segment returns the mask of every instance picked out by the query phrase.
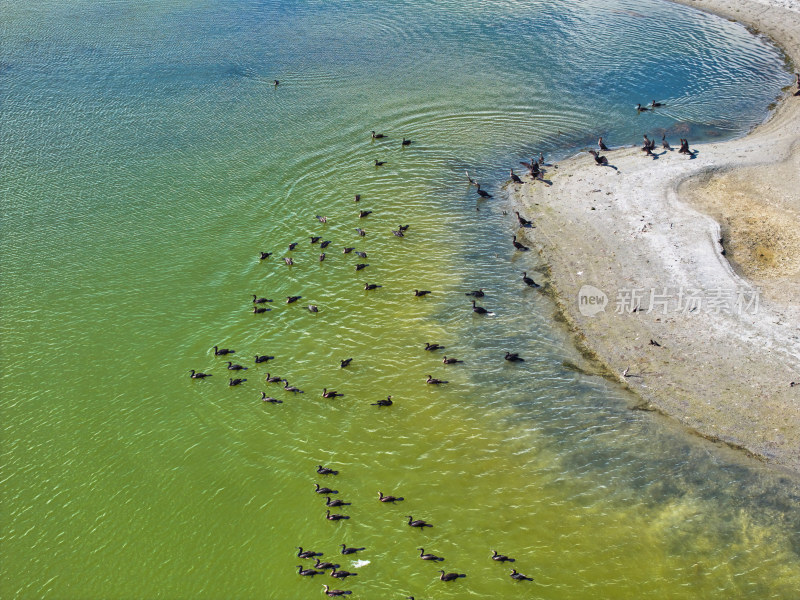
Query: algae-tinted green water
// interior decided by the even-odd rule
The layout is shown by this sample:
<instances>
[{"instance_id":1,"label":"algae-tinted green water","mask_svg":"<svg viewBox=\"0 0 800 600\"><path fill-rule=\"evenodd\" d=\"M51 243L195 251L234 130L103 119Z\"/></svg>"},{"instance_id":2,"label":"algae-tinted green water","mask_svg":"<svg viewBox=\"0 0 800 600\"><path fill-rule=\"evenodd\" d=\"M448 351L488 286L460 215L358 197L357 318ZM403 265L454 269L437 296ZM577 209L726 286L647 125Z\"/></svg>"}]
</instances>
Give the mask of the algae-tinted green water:
<instances>
[{"instance_id":1,"label":"algae-tinted green water","mask_svg":"<svg viewBox=\"0 0 800 600\"><path fill-rule=\"evenodd\" d=\"M735 24L662 2L393 3L44 3L3 7L2 56L2 452L0 594L4 598L321 598L323 582L361 598L665 598L792 598L800 586L798 481L687 434L667 420L627 409L635 402L613 384L564 365L583 364L545 296L521 284L521 270L539 279L543 264L509 245L515 225L503 188L510 166L542 150L553 160L603 136L611 144L637 143L643 130L699 139L740 134L766 117L766 107L790 79L776 49ZM315 550L359 575L345 580L297 575L296 545ZM328 522L314 482L338 489L349 521ZM248 382L230 389L225 360L213 355L213 345L234 349ZM418 560L418 547L446 558L440 567L468 575L453 584L437 580L439 564ZM514 582L508 568L489 559L492 548L516 558L515 566L535 582ZM464 292L481 287L492 315L474 316ZM668 104L659 114L637 116L631 107L654 97ZM306 392L293 395L263 380L270 371ZM495 198L480 202L463 171L479 179ZM270 313L252 314L252 294L273 299ZM435 524L424 532L408 528L406 514ZM340 543L367 548L353 558L336 554ZM322 263L311 235L332 241ZM378 503L378 491L406 498L395 505ZM214 374L204 382L189 379L190 368ZM338 476L318 476L318 463L340 470ZM502 359L510 349L527 359L516 365ZM323 386L344 393L339 399L322 399ZM450 381L439 387L425 384L427 374ZM447 350L426 353L425 342L441 343ZM256 353L276 356L266 364L253 364ZM411 226L403 239L390 233L401 224ZM341 252L344 246L368 253L366 259ZM284 403L261 403L262 390ZM391 394L393 407L370 406ZM444 353L466 362L444 366ZM373 128L389 137L372 141Z\"/></svg>"}]
</instances>

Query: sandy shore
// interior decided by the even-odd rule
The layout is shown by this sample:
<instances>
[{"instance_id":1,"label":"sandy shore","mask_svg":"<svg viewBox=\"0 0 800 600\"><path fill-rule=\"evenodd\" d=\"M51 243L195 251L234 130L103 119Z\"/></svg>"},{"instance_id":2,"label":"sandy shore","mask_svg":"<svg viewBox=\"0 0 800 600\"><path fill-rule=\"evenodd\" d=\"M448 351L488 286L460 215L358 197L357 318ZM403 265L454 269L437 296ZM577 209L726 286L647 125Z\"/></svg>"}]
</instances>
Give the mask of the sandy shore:
<instances>
[{"instance_id":1,"label":"sandy shore","mask_svg":"<svg viewBox=\"0 0 800 600\"><path fill-rule=\"evenodd\" d=\"M525 182L512 195L522 215L533 220L536 228L522 230L527 240L541 252L550 268L549 288L575 332L580 346L602 363L606 371L632 389L642 399L639 407L662 411L704 436L740 448L774 464L800 473L800 384L800 351L800 136L800 97L786 96L769 120L744 138L723 143L698 145L695 158L657 147L657 159L647 158L638 147L605 152L611 166L600 167L584 152L546 171L551 185ZM796 65L800 65L800 3L793 0L675 0L744 23L776 41Z\"/></svg>"}]
</instances>

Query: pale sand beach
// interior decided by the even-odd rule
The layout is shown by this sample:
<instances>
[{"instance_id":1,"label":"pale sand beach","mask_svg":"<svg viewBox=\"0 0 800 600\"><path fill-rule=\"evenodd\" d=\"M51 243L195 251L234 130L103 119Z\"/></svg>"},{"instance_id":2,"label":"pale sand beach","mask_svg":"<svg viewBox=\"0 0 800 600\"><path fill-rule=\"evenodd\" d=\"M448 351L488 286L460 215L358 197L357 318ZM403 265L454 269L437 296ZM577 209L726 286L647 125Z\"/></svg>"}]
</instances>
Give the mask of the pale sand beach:
<instances>
[{"instance_id":1,"label":"pale sand beach","mask_svg":"<svg viewBox=\"0 0 800 600\"><path fill-rule=\"evenodd\" d=\"M690 146L697 154L692 158L678 152L679 139L669 139L674 149L665 151L656 137L656 158L648 157L638 146L604 151L610 166L598 166L591 155L584 152L545 170L548 184L527 180L511 195L523 216L533 220L536 227L521 230L527 242L539 250L550 270L547 286L575 333L579 346L601 363L606 374L620 380L641 398L637 408L658 410L705 437L737 447L780 467L800 472L800 231L800 97L794 84L767 121L739 140ZM788 0L674 0L739 22L777 42L798 70L800 63L800 3ZM604 294L608 301L602 312L591 301L602 302Z\"/></svg>"}]
</instances>

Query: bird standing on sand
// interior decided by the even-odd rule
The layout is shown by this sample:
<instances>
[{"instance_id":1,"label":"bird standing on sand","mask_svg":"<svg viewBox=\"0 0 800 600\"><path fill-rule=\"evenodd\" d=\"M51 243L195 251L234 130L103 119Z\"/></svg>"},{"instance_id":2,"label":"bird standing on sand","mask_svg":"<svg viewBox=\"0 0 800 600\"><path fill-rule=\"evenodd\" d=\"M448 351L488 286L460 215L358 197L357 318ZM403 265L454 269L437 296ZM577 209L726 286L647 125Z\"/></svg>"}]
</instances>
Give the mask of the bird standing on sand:
<instances>
[{"instance_id":1,"label":"bird standing on sand","mask_svg":"<svg viewBox=\"0 0 800 600\"><path fill-rule=\"evenodd\" d=\"M513 169L511 169L510 172L510 177L513 183L515 183L519 184L523 183L520 177L514 173Z\"/></svg>"},{"instance_id":2,"label":"bird standing on sand","mask_svg":"<svg viewBox=\"0 0 800 600\"><path fill-rule=\"evenodd\" d=\"M600 151L606 151L609 149L608 148L603 141L602 135L598 141L598 147Z\"/></svg>"},{"instance_id":3,"label":"bird standing on sand","mask_svg":"<svg viewBox=\"0 0 800 600\"><path fill-rule=\"evenodd\" d=\"M593 157L596 164L600 166L604 166L608 165L608 161L606 157L598 154L598 152L592 149L588 151Z\"/></svg>"}]
</instances>

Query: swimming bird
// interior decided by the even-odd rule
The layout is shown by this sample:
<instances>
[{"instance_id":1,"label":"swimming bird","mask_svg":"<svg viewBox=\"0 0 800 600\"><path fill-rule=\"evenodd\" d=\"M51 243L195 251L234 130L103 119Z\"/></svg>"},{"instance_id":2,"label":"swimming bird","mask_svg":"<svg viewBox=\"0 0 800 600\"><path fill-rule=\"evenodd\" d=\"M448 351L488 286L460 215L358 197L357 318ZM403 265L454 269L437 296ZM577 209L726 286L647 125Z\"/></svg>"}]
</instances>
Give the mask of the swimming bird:
<instances>
[{"instance_id":1,"label":"swimming bird","mask_svg":"<svg viewBox=\"0 0 800 600\"><path fill-rule=\"evenodd\" d=\"M283 403L282 401L271 397L268 397L265 392L262 391L262 393L261 400L265 402L277 404L278 403Z\"/></svg>"},{"instance_id":2,"label":"swimming bird","mask_svg":"<svg viewBox=\"0 0 800 600\"><path fill-rule=\"evenodd\" d=\"M340 368L344 368L348 366L350 366L349 365L353 359L351 358L347 358L349 359L340 360Z\"/></svg>"},{"instance_id":3,"label":"swimming bird","mask_svg":"<svg viewBox=\"0 0 800 600\"><path fill-rule=\"evenodd\" d=\"M410 225L399 225L398 228L398 230L403 232L407 231L410 227Z\"/></svg>"},{"instance_id":4,"label":"swimming bird","mask_svg":"<svg viewBox=\"0 0 800 600\"><path fill-rule=\"evenodd\" d=\"M516 569L512 569L510 575L511 578L517 581L533 581L533 578L528 577L517 572Z\"/></svg>"},{"instance_id":5,"label":"swimming bird","mask_svg":"<svg viewBox=\"0 0 800 600\"><path fill-rule=\"evenodd\" d=\"M366 236L366 232L364 229L360 228L356 228L357 233L358 231L359 236L364 237Z\"/></svg>"},{"instance_id":6,"label":"swimming bird","mask_svg":"<svg viewBox=\"0 0 800 600\"><path fill-rule=\"evenodd\" d=\"M332 521L346 520L350 518L349 516L340 514L332 514L331 515L330 510L326 510L326 519Z\"/></svg>"},{"instance_id":7,"label":"swimming bird","mask_svg":"<svg viewBox=\"0 0 800 600\"><path fill-rule=\"evenodd\" d=\"M349 595L353 592L349 590L339 590L335 589L333 590L329 589L328 584L323 584L324 592L327 596L332 597L336 597L340 596Z\"/></svg>"},{"instance_id":8,"label":"swimming bird","mask_svg":"<svg viewBox=\"0 0 800 600\"><path fill-rule=\"evenodd\" d=\"M522 217L519 212L520 211L515 211L520 226L525 227L529 227L533 225L532 221Z\"/></svg>"},{"instance_id":9,"label":"swimming bird","mask_svg":"<svg viewBox=\"0 0 800 600\"><path fill-rule=\"evenodd\" d=\"M480 288L480 289L473 291L465 293L465 295L472 296L477 298L481 298L485 296L484 289L485 288Z\"/></svg>"},{"instance_id":10,"label":"swimming bird","mask_svg":"<svg viewBox=\"0 0 800 600\"><path fill-rule=\"evenodd\" d=\"M601 136L598 141L598 147L600 151L606 151L609 149L608 148L604 142L602 136Z\"/></svg>"},{"instance_id":11,"label":"swimming bird","mask_svg":"<svg viewBox=\"0 0 800 600\"><path fill-rule=\"evenodd\" d=\"M316 219L321 223L327 223L327 217L325 216L316 215Z\"/></svg>"},{"instance_id":12,"label":"swimming bird","mask_svg":"<svg viewBox=\"0 0 800 600\"><path fill-rule=\"evenodd\" d=\"M476 181L472 178L467 169L466 174L467 178L470 185L478 185Z\"/></svg>"},{"instance_id":13,"label":"swimming bird","mask_svg":"<svg viewBox=\"0 0 800 600\"><path fill-rule=\"evenodd\" d=\"M374 162L376 167L383 166L385 163L385 161L380 161L376 159L375 160Z\"/></svg>"},{"instance_id":14,"label":"swimming bird","mask_svg":"<svg viewBox=\"0 0 800 600\"><path fill-rule=\"evenodd\" d=\"M498 554L496 550L492 550L492 554L491 558L496 561L501 562L515 562L515 559L509 557L505 555L502 555Z\"/></svg>"},{"instance_id":15,"label":"swimming bird","mask_svg":"<svg viewBox=\"0 0 800 600\"><path fill-rule=\"evenodd\" d=\"M248 370L246 369L248 368L238 364L234 364L230 361L226 361L228 362L228 370Z\"/></svg>"},{"instance_id":16,"label":"swimming bird","mask_svg":"<svg viewBox=\"0 0 800 600\"><path fill-rule=\"evenodd\" d=\"M651 102L650 106L654 108L657 107L661 107L665 106L665 104L660 102L657 102L654 98Z\"/></svg>"},{"instance_id":17,"label":"swimming bird","mask_svg":"<svg viewBox=\"0 0 800 600\"><path fill-rule=\"evenodd\" d=\"M323 388L322 397L325 398L333 398L343 396L344 394L336 392L337 391L328 391L327 388Z\"/></svg>"},{"instance_id":18,"label":"swimming bird","mask_svg":"<svg viewBox=\"0 0 800 600\"><path fill-rule=\"evenodd\" d=\"M220 356L235 353L235 350L227 349L220 349L219 350L217 346L214 346L215 355Z\"/></svg>"},{"instance_id":19,"label":"swimming bird","mask_svg":"<svg viewBox=\"0 0 800 600\"><path fill-rule=\"evenodd\" d=\"M333 578L344 579L350 576L357 576L358 574L353 572L349 572L344 570L338 570L334 569L330 574ZM345 517L348 518L350 517Z\"/></svg>"},{"instance_id":20,"label":"swimming bird","mask_svg":"<svg viewBox=\"0 0 800 600\"><path fill-rule=\"evenodd\" d=\"M354 198L354 202L359 202L361 199L361 195L359 194L355 194Z\"/></svg>"},{"instance_id":21,"label":"swimming bird","mask_svg":"<svg viewBox=\"0 0 800 600\"><path fill-rule=\"evenodd\" d=\"M415 289L413 294L417 297L421 297L431 293L431 291L427 290L421 290Z\"/></svg>"},{"instance_id":22,"label":"swimming bird","mask_svg":"<svg viewBox=\"0 0 800 600\"><path fill-rule=\"evenodd\" d=\"M366 290L372 290L383 287L381 286L383 285L365 283L364 288Z\"/></svg>"},{"instance_id":23,"label":"swimming bird","mask_svg":"<svg viewBox=\"0 0 800 600\"><path fill-rule=\"evenodd\" d=\"M445 349L445 347L435 343L431 344L426 342L425 346L425 350L428 351L433 351L443 349Z\"/></svg>"},{"instance_id":24,"label":"swimming bird","mask_svg":"<svg viewBox=\"0 0 800 600\"><path fill-rule=\"evenodd\" d=\"M347 254L352 252L355 249L352 247L344 247L343 250L343 254Z\"/></svg>"},{"instance_id":25,"label":"swimming bird","mask_svg":"<svg viewBox=\"0 0 800 600\"><path fill-rule=\"evenodd\" d=\"M270 373L267 373L265 378L266 382L271 383L277 383L283 381L283 378L275 376L271 376Z\"/></svg>"},{"instance_id":26,"label":"swimming bird","mask_svg":"<svg viewBox=\"0 0 800 600\"><path fill-rule=\"evenodd\" d=\"M279 80L274 80L274 82L273 82L275 87L277 87L279 84Z\"/></svg>"},{"instance_id":27,"label":"swimming bird","mask_svg":"<svg viewBox=\"0 0 800 600\"><path fill-rule=\"evenodd\" d=\"M513 172L513 168L510 171L510 177L513 183L517 183L519 184L523 183L520 177Z\"/></svg>"},{"instance_id":28,"label":"swimming bird","mask_svg":"<svg viewBox=\"0 0 800 600\"><path fill-rule=\"evenodd\" d=\"M287 304L296 302L298 300L302 298L302 296L298 296L300 295L296 296L288 296L286 302Z\"/></svg>"},{"instance_id":29,"label":"swimming bird","mask_svg":"<svg viewBox=\"0 0 800 600\"><path fill-rule=\"evenodd\" d=\"M313 305L308 305L307 308L310 312L315 313L317 313L319 310L317 305L315 305L311 304Z\"/></svg>"},{"instance_id":30,"label":"swimming bird","mask_svg":"<svg viewBox=\"0 0 800 600\"><path fill-rule=\"evenodd\" d=\"M316 471L318 473L323 475L327 475L329 474L334 475L338 475L339 471L324 467L322 465L318 465Z\"/></svg>"},{"instance_id":31,"label":"swimming bird","mask_svg":"<svg viewBox=\"0 0 800 600\"><path fill-rule=\"evenodd\" d=\"M516 249L520 251L528 251L529 249L530 248L517 241L516 235L513 235L513 238L512 243L515 248Z\"/></svg>"},{"instance_id":32,"label":"swimming bird","mask_svg":"<svg viewBox=\"0 0 800 600\"><path fill-rule=\"evenodd\" d=\"M448 381L437 379L432 377L431 375L427 375L427 378L426 383L434 385L444 384L449 383Z\"/></svg>"},{"instance_id":33,"label":"swimming bird","mask_svg":"<svg viewBox=\"0 0 800 600\"><path fill-rule=\"evenodd\" d=\"M291 257L284 257L283 259L286 265L291 266L295 263Z\"/></svg>"},{"instance_id":34,"label":"swimming bird","mask_svg":"<svg viewBox=\"0 0 800 600\"><path fill-rule=\"evenodd\" d=\"M239 385L247 381L247 379L238 378L234 379L229 378L229 384L227 384L231 387Z\"/></svg>"},{"instance_id":35,"label":"swimming bird","mask_svg":"<svg viewBox=\"0 0 800 600\"><path fill-rule=\"evenodd\" d=\"M483 307L477 306L476 304L476 300L472 300L472 311L478 314L487 314L489 311Z\"/></svg>"},{"instance_id":36,"label":"swimming bird","mask_svg":"<svg viewBox=\"0 0 800 600\"><path fill-rule=\"evenodd\" d=\"M324 249L332 242L328 240L326 240L320 243L320 248Z\"/></svg>"},{"instance_id":37,"label":"swimming bird","mask_svg":"<svg viewBox=\"0 0 800 600\"><path fill-rule=\"evenodd\" d=\"M412 516L407 516L408 520L408 525L412 527L416 527L421 529L425 527L433 527L433 525L427 523L423 520L414 520Z\"/></svg>"},{"instance_id":38,"label":"swimming bird","mask_svg":"<svg viewBox=\"0 0 800 600\"><path fill-rule=\"evenodd\" d=\"M299 550L297 556L303 559L313 558L319 556L323 556L323 552L304 551L302 547L295 547Z\"/></svg>"},{"instance_id":39,"label":"swimming bird","mask_svg":"<svg viewBox=\"0 0 800 600\"><path fill-rule=\"evenodd\" d=\"M458 578L463 578L467 576L464 574L454 573L447 573L443 570L441 570L440 580L445 581L452 581Z\"/></svg>"},{"instance_id":40,"label":"swimming bird","mask_svg":"<svg viewBox=\"0 0 800 600\"><path fill-rule=\"evenodd\" d=\"M311 244L315 244L318 243L321 238L321 236L311 236L310 238L310 242Z\"/></svg>"},{"instance_id":41,"label":"swimming bird","mask_svg":"<svg viewBox=\"0 0 800 600\"><path fill-rule=\"evenodd\" d=\"M324 570L333 569L339 568L342 565L329 562L323 562L318 558L317 558L313 568Z\"/></svg>"},{"instance_id":42,"label":"swimming bird","mask_svg":"<svg viewBox=\"0 0 800 600\"><path fill-rule=\"evenodd\" d=\"M323 253L319 255L319 262L323 262L325 259L327 254Z\"/></svg>"},{"instance_id":43,"label":"swimming bird","mask_svg":"<svg viewBox=\"0 0 800 600\"><path fill-rule=\"evenodd\" d=\"M385 503L393 503L397 501L403 501L405 497L397 497L390 495L383 495L381 491L379 491L379 501Z\"/></svg>"},{"instance_id":44,"label":"swimming bird","mask_svg":"<svg viewBox=\"0 0 800 600\"><path fill-rule=\"evenodd\" d=\"M302 565L298 565L298 573L303 576L310 576L312 577L318 574L324 574L324 572L322 571L317 571L313 569L304 569L303 570Z\"/></svg>"},{"instance_id":45,"label":"swimming bird","mask_svg":"<svg viewBox=\"0 0 800 600\"><path fill-rule=\"evenodd\" d=\"M319 484L315 483L315 492L319 494L325 494L323 495L334 494L339 494L338 490L334 490L326 487L320 487Z\"/></svg>"},{"instance_id":46,"label":"swimming bird","mask_svg":"<svg viewBox=\"0 0 800 600\"><path fill-rule=\"evenodd\" d=\"M255 357L255 363L257 364L267 362L274 359L275 358L274 356L262 355L261 356L257 355Z\"/></svg>"},{"instance_id":47,"label":"swimming bird","mask_svg":"<svg viewBox=\"0 0 800 600\"><path fill-rule=\"evenodd\" d=\"M505 355L504 359L511 362L524 362L525 359L521 358L518 353L516 353L506 352Z\"/></svg>"},{"instance_id":48,"label":"swimming bird","mask_svg":"<svg viewBox=\"0 0 800 600\"><path fill-rule=\"evenodd\" d=\"M403 146L407 146L411 144L413 140L407 139L404 137L403 137L401 145Z\"/></svg>"},{"instance_id":49,"label":"swimming bird","mask_svg":"<svg viewBox=\"0 0 800 600\"><path fill-rule=\"evenodd\" d=\"M666 150L670 150L672 149L669 143L665 138L665 135L662 135L662 148Z\"/></svg>"},{"instance_id":50,"label":"swimming bird","mask_svg":"<svg viewBox=\"0 0 800 600\"><path fill-rule=\"evenodd\" d=\"M484 190L482 190L480 184L478 184L477 187L477 193L483 198L492 198L493 196Z\"/></svg>"},{"instance_id":51,"label":"swimming bird","mask_svg":"<svg viewBox=\"0 0 800 600\"><path fill-rule=\"evenodd\" d=\"M213 375L209 373L197 372L193 369L191 369L191 373L190 378L197 379L202 379L206 377L212 376Z\"/></svg>"},{"instance_id":52,"label":"swimming bird","mask_svg":"<svg viewBox=\"0 0 800 600\"><path fill-rule=\"evenodd\" d=\"M419 556L422 560L443 561L444 561L444 558L437 556L433 554L427 554L424 552L424 548L417 548L421 551Z\"/></svg>"},{"instance_id":53,"label":"swimming bird","mask_svg":"<svg viewBox=\"0 0 800 600\"><path fill-rule=\"evenodd\" d=\"M262 252L264 251L260 252L260 260L264 260L268 258L268 257L272 255L272 252Z\"/></svg>"},{"instance_id":54,"label":"swimming bird","mask_svg":"<svg viewBox=\"0 0 800 600\"><path fill-rule=\"evenodd\" d=\"M289 244L288 249L289 251L293 251L296 247L298 243L294 242Z\"/></svg>"},{"instance_id":55,"label":"swimming bird","mask_svg":"<svg viewBox=\"0 0 800 600\"><path fill-rule=\"evenodd\" d=\"M391 401L391 396L386 396L388 397L384 400L379 400L375 403L370 404L372 405L377 406L391 406L393 403L392 399Z\"/></svg>"},{"instance_id":56,"label":"swimming bird","mask_svg":"<svg viewBox=\"0 0 800 600\"><path fill-rule=\"evenodd\" d=\"M404 232L400 230L392 230L393 235L394 235L397 237L404 237Z\"/></svg>"},{"instance_id":57,"label":"swimming bird","mask_svg":"<svg viewBox=\"0 0 800 600\"><path fill-rule=\"evenodd\" d=\"M451 364L464 363L462 362L464 361L453 358L449 358L445 355L442 362L445 364Z\"/></svg>"},{"instance_id":58,"label":"swimming bird","mask_svg":"<svg viewBox=\"0 0 800 600\"><path fill-rule=\"evenodd\" d=\"M636 109L638 113L649 111L650 109L641 106L641 104L637 104Z\"/></svg>"},{"instance_id":59,"label":"swimming bird","mask_svg":"<svg viewBox=\"0 0 800 600\"><path fill-rule=\"evenodd\" d=\"M304 393L303 391L298 388L294 386L290 386L288 380L284 378L283 380L285 384L284 389L289 392L296 393Z\"/></svg>"},{"instance_id":60,"label":"swimming bird","mask_svg":"<svg viewBox=\"0 0 800 600\"><path fill-rule=\"evenodd\" d=\"M253 303L258 304L266 303L268 302L272 302L272 300L271 299L263 298L258 298L254 293L253 298Z\"/></svg>"},{"instance_id":61,"label":"swimming bird","mask_svg":"<svg viewBox=\"0 0 800 600\"><path fill-rule=\"evenodd\" d=\"M272 310L270 308L262 307L253 307L253 311L251 311L255 314L261 314L267 312Z\"/></svg>"},{"instance_id":62,"label":"swimming bird","mask_svg":"<svg viewBox=\"0 0 800 600\"><path fill-rule=\"evenodd\" d=\"M347 547L345 544L341 544L341 554L346 555L348 555L353 554L366 549L365 547L356 548L354 547Z\"/></svg>"},{"instance_id":63,"label":"swimming bird","mask_svg":"<svg viewBox=\"0 0 800 600\"><path fill-rule=\"evenodd\" d=\"M594 150L587 151L592 155L596 164L602 166L608 165L608 161L606 157L600 155Z\"/></svg>"},{"instance_id":64,"label":"swimming bird","mask_svg":"<svg viewBox=\"0 0 800 600\"><path fill-rule=\"evenodd\" d=\"M369 264L361 263L360 263L355 266L355 270L358 271L363 269L370 265Z\"/></svg>"},{"instance_id":65,"label":"swimming bird","mask_svg":"<svg viewBox=\"0 0 800 600\"><path fill-rule=\"evenodd\" d=\"M326 497L326 506L333 507L351 505L351 503L345 502L341 500L337 499L333 499L333 501L330 497Z\"/></svg>"},{"instance_id":66,"label":"swimming bird","mask_svg":"<svg viewBox=\"0 0 800 600\"><path fill-rule=\"evenodd\" d=\"M369 210L362 210L360 211L359 212L359 218L364 218L371 214L373 212Z\"/></svg>"},{"instance_id":67,"label":"swimming bird","mask_svg":"<svg viewBox=\"0 0 800 600\"><path fill-rule=\"evenodd\" d=\"M372 135L372 139L381 139L386 137L385 135L381 133L377 133L373 130L371 133Z\"/></svg>"},{"instance_id":68,"label":"swimming bird","mask_svg":"<svg viewBox=\"0 0 800 600\"><path fill-rule=\"evenodd\" d=\"M537 288L541 286L540 285L536 283L533 279L527 276L527 272L522 272L523 276L522 281L527 285L531 287Z\"/></svg>"},{"instance_id":69,"label":"swimming bird","mask_svg":"<svg viewBox=\"0 0 800 600\"><path fill-rule=\"evenodd\" d=\"M354 254L364 259L368 258L367 257L367 253L362 251L355 251Z\"/></svg>"}]
</instances>

